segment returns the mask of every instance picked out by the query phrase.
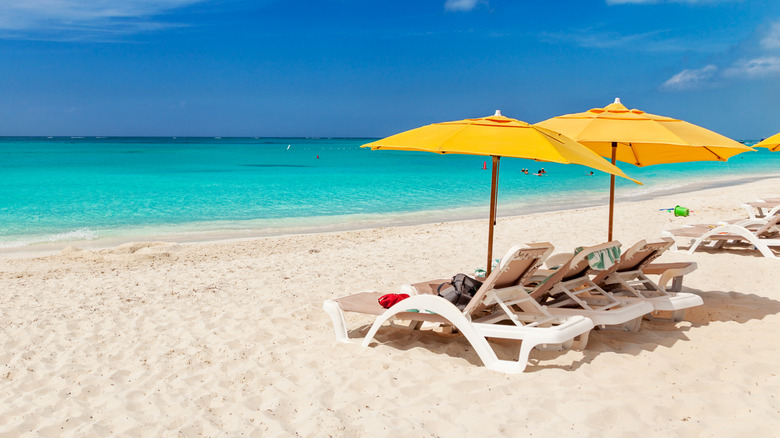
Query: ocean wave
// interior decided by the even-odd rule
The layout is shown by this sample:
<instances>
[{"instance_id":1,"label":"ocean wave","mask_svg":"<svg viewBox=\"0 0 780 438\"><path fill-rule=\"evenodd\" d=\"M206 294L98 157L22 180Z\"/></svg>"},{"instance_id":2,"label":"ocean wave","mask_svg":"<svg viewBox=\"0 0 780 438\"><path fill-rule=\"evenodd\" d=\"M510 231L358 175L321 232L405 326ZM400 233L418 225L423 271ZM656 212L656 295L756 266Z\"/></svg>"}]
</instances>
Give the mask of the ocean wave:
<instances>
[{"instance_id":1,"label":"ocean wave","mask_svg":"<svg viewBox=\"0 0 780 438\"><path fill-rule=\"evenodd\" d=\"M67 232L45 235L31 236L27 236L8 241L0 242L0 248L19 248L42 243L47 243L71 241L94 240L98 238L98 233L88 228L83 228L76 230Z\"/></svg>"}]
</instances>

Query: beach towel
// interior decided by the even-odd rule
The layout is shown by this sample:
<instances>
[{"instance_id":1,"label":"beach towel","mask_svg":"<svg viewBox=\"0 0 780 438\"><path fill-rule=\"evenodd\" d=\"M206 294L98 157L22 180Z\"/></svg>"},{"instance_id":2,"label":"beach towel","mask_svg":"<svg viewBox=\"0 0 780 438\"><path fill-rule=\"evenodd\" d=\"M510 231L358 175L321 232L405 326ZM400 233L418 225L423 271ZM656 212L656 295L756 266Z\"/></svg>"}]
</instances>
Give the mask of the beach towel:
<instances>
[{"instance_id":1,"label":"beach towel","mask_svg":"<svg viewBox=\"0 0 780 438\"><path fill-rule=\"evenodd\" d=\"M486 277L487 271L483 268L479 268L475 270L474 277L481 278L482 278ZM491 265L491 270L496 270L500 265L501 259L494 259Z\"/></svg>"},{"instance_id":2,"label":"beach towel","mask_svg":"<svg viewBox=\"0 0 780 438\"><path fill-rule=\"evenodd\" d=\"M621 254L621 250L619 246L615 246L595 251L587 255L589 266L595 270L605 270L613 266L619 259ZM576 254L582 251L582 247L576 248L574 253Z\"/></svg>"}]
</instances>

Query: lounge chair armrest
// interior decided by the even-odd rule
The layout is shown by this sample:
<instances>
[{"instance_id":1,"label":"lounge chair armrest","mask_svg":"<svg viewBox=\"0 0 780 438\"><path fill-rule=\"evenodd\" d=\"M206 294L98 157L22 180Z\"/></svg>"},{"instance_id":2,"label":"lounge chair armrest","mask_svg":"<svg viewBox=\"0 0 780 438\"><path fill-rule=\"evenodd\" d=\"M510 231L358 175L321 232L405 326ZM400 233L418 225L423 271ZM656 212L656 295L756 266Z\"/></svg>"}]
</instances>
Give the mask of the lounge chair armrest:
<instances>
[{"instance_id":1,"label":"lounge chair armrest","mask_svg":"<svg viewBox=\"0 0 780 438\"><path fill-rule=\"evenodd\" d=\"M761 226L766 223L766 219L760 218L755 219L745 219L733 220L719 221L716 225L736 225L744 227L757 226Z\"/></svg>"},{"instance_id":2,"label":"lounge chair armrest","mask_svg":"<svg viewBox=\"0 0 780 438\"><path fill-rule=\"evenodd\" d=\"M696 262L678 262L674 263L651 263L642 268L642 272L647 275L661 275L658 284L663 289L677 292L681 290L683 276L696 270L698 266ZM667 289L668 280L673 280L672 287Z\"/></svg>"}]
</instances>

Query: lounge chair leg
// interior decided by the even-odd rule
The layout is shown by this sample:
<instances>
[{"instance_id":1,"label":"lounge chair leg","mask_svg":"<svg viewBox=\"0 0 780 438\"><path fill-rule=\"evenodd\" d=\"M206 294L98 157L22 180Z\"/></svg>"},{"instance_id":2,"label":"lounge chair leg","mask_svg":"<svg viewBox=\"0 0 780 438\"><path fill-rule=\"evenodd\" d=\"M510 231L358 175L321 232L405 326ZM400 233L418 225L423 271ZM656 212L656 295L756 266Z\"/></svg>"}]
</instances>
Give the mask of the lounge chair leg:
<instances>
[{"instance_id":1,"label":"lounge chair leg","mask_svg":"<svg viewBox=\"0 0 780 438\"><path fill-rule=\"evenodd\" d=\"M676 309L678 310L662 311L653 311L651 314L645 315L648 320L653 321L678 322L684 320L686 309Z\"/></svg>"},{"instance_id":2,"label":"lounge chair leg","mask_svg":"<svg viewBox=\"0 0 780 438\"><path fill-rule=\"evenodd\" d=\"M525 341L523 341L520 350L517 363L511 365L513 369L512 372L517 373L522 373L527 366L531 350L536 346L532 345L526 345L529 344ZM504 361L497 361L496 367L500 365L498 364Z\"/></svg>"},{"instance_id":3,"label":"lounge chair leg","mask_svg":"<svg viewBox=\"0 0 780 438\"><path fill-rule=\"evenodd\" d=\"M623 330L630 332L638 332L640 329L642 320L644 315L641 317L639 317L625 323L620 326Z\"/></svg>"},{"instance_id":4,"label":"lounge chair leg","mask_svg":"<svg viewBox=\"0 0 780 438\"><path fill-rule=\"evenodd\" d=\"M741 204L740 207L741 207L746 210L746 211L748 215L749 219L755 219L755 213L752 207L752 206L745 204Z\"/></svg>"},{"instance_id":5,"label":"lounge chair leg","mask_svg":"<svg viewBox=\"0 0 780 438\"><path fill-rule=\"evenodd\" d=\"M572 341L573 340L569 340L565 342L558 344L540 344L535 347L541 351L563 351L571 349Z\"/></svg>"},{"instance_id":6,"label":"lounge chair leg","mask_svg":"<svg viewBox=\"0 0 780 438\"><path fill-rule=\"evenodd\" d=\"M506 373L520 373L524 371L530 351L537 343L523 339L520 352L520 362L507 361L498 359L487 340L485 335L478 331L465 317L458 309L445 300L433 295L418 295L406 299L390 308L375 320L362 342L363 347L369 346L379 328L398 313L404 312L414 308L420 312L427 311L437 314L447 320L463 334L487 368L493 370Z\"/></svg>"},{"instance_id":7,"label":"lounge chair leg","mask_svg":"<svg viewBox=\"0 0 780 438\"><path fill-rule=\"evenodd\" d=\"M586 348L589 337L590 332L589 331L584 333L579 336L574 338L571 348L574 350L576 350L580 351L585 349Z\"/></svg>"},{"instance_id":8,"label":"lounge chair leg","mask_svg":"<svg viewBox=\"0 0 780 438\"><path fill-rule=\"evenodd\" d=\"M672 286L669 290L669 291L676 292L680 292L682 289L683 276L678 276L674 277L672 282Z\"/></svg>"},{"instance_id":9,"label":"lounge chair leg","mask_svg":"<svg viewBox=\"0 0 780 438\"><path fill-rule=\"evenodd\" d=\"M352 343L348 336L346 328L346 324L343 313L338 303L332 300L328 300L323 303L323 309L331 318L334 328L336 338L338 342L347 343Z\"/></svg>"},{"instance_id":10,"label":"lounge chair leg","mask_svg":"<svg viewBox=\"0 0 780 438\"><path fill-rule=\"evenodd\" d=\"M773 252L768 246L761 244L760 245L753 242L752 242L755 249L756 249L765 257L772 259L777 258Z\"/></svg>"},{"instance_id":11,"label":"lounge chair leg","mask_svg":"<svg viewBox=\"0 0 780 438\"><path fill-rule=\"evenodd\" d=\"M703 242L703 238L700 238L696 239L692 239L687 251L688 254L693 254L697 247Z\"/></svg>"}]
</instances>

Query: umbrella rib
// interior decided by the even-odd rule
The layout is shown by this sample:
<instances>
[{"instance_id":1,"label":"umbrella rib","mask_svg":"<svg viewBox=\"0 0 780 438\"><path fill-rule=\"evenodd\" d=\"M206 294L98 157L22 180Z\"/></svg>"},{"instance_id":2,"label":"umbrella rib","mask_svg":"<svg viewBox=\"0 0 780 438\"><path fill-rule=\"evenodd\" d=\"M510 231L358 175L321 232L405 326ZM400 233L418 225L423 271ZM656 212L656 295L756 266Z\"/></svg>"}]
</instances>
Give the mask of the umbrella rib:
<instances>
[{"instance_id":1,"label":"umbrella rib","mask_svg":"<svg viewBox=\"0 0 780 438\"><path fill-rule=\"evenodd\" d=\"M472 124L473 123L464 123L466 124L461 124L459 129L458 129L451 135L447 139L442 141L439 147L440 151L439 153L443 154L447 153L444 150L444 146L448 143L454 138L462 131L465 130L468 126Z\"/></svg>"},{"instance_id":2,"label":"umbrella rib","mask_svg":"<svg viewBox=\"0 0 780 438\"><path fill-rule=\"evenodd\" d=\"M703 146L704 149L711 153L720 161L727 161L727 159L725 159L719 155L707 146Z\"/></svg>"},{"instance_id":3,"label":"umbrella rib","mask_svg":"<svg viewBox=\"0 0 780 438\"><path fill-rule=\"evenodd\" d=\"M635 159L636 164L637 166L641 166L641 162L637 154L637 152L636 150L631 143L627 143Z\"/></svg>"}]
</instances>

